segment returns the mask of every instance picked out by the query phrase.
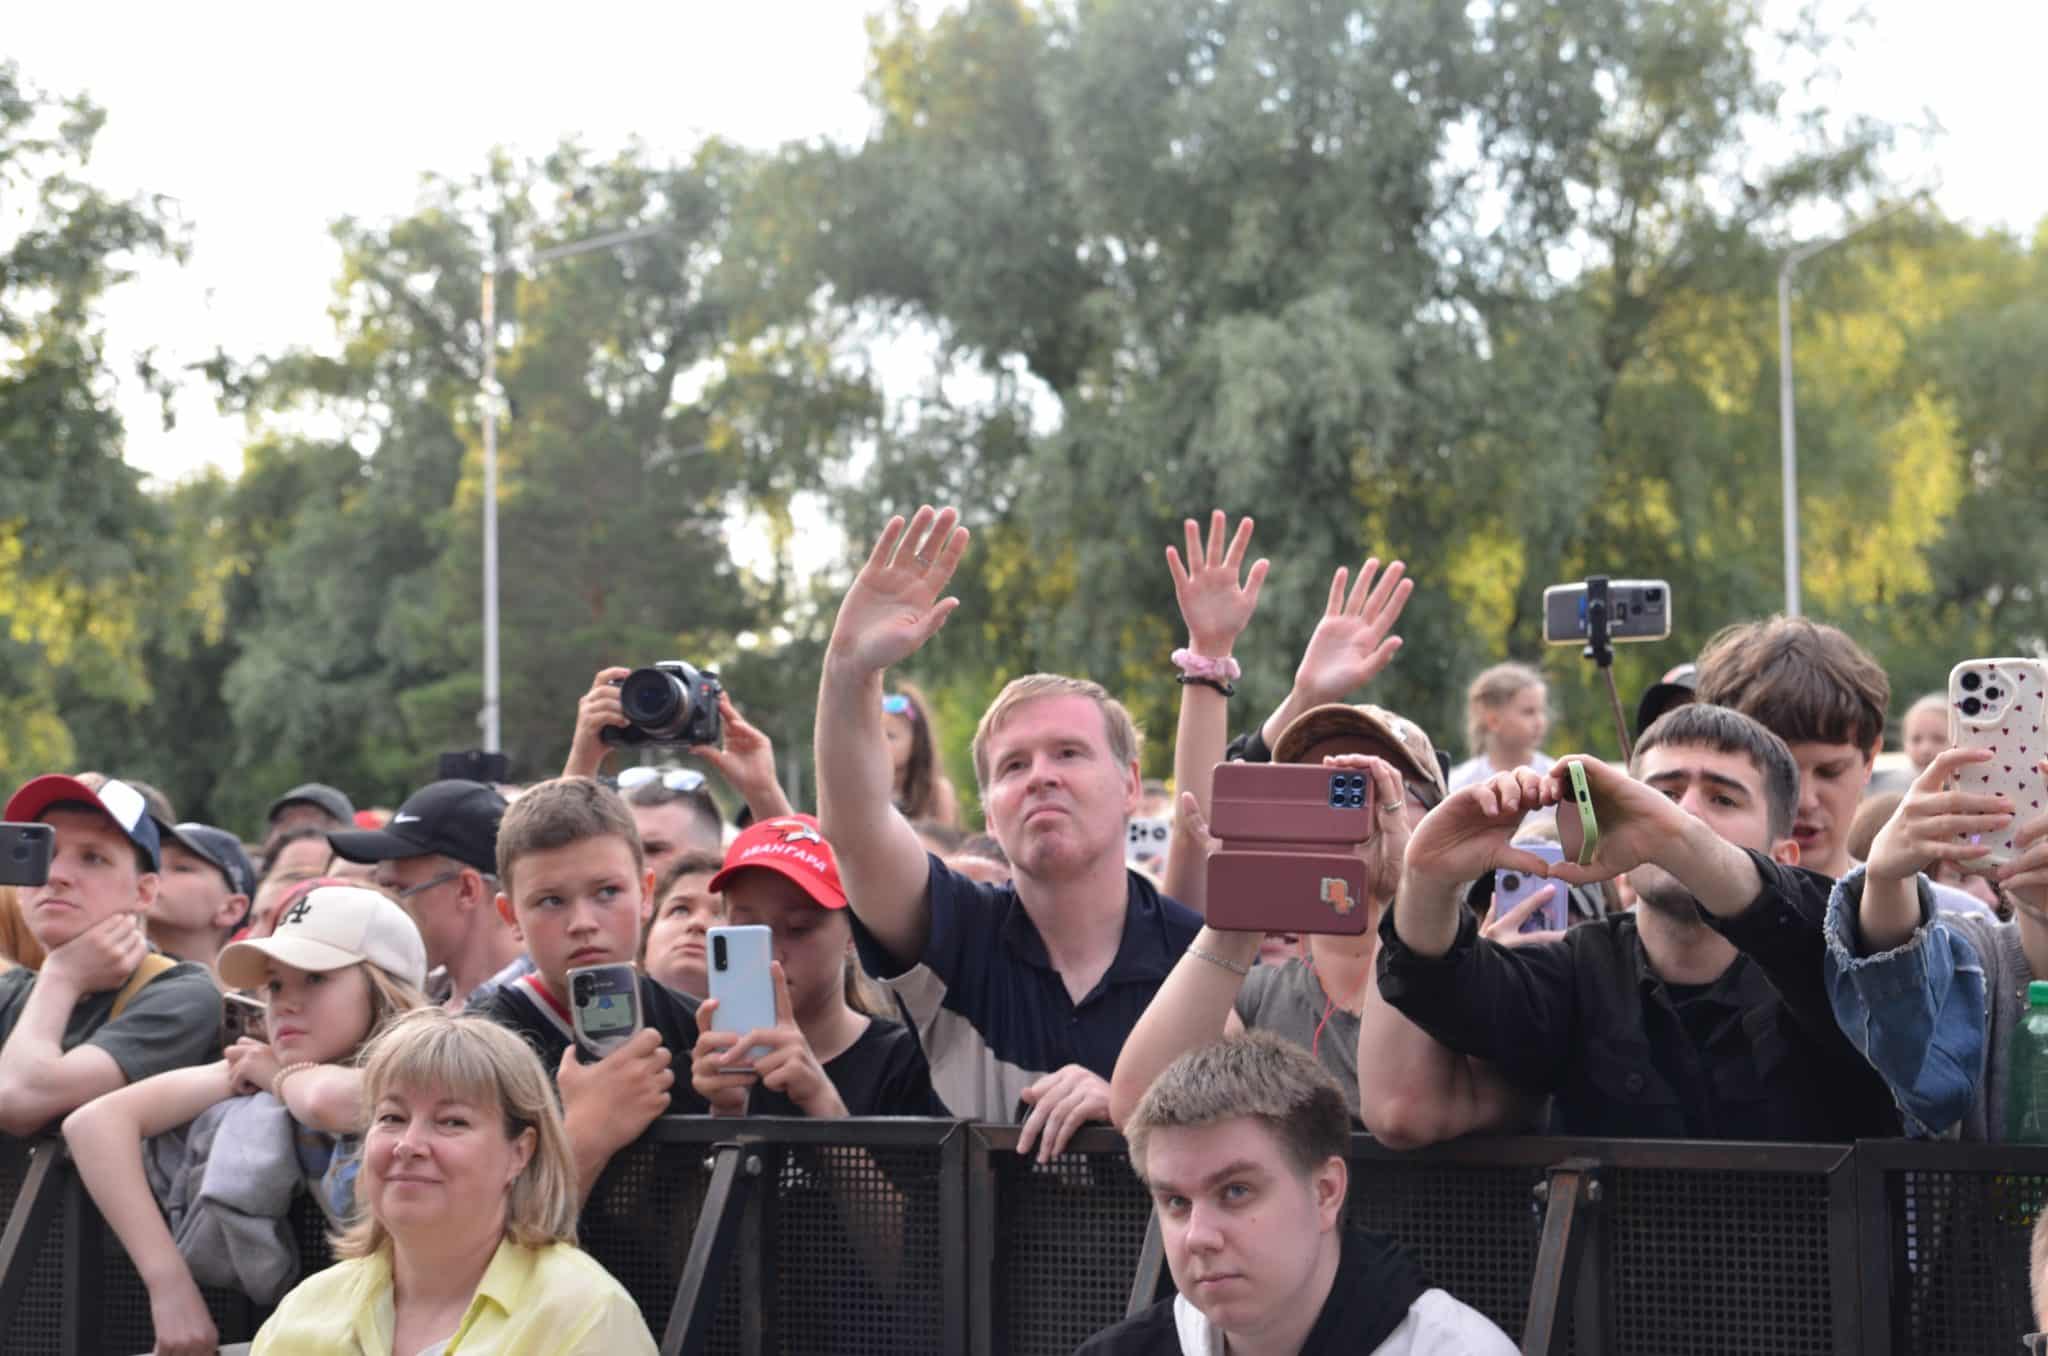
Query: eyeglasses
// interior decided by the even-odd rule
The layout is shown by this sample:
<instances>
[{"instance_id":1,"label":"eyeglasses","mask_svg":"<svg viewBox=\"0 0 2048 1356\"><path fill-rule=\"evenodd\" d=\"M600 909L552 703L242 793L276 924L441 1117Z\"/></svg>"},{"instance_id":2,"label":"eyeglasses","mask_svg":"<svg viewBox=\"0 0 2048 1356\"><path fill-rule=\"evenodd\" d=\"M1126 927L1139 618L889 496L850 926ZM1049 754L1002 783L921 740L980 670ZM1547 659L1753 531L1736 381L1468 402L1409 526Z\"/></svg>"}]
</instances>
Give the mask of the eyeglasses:
<instances>
[{"instance_id":1,"label":"eyeglasses","mask_svg":"<svg viewBox=\"0 0 2048 1356\"><path fill-rule=\"evenodd\" d=\"M2043 1356L2048 1353L2048 1332L2038 1332L2025 1335L2021 1339L2027 1350L2035 1356Z\"/></svg>"},{"instance_id":2,"label":"eyeglasses","mask_svg":"<svg viewBox=\"0 0 2048 1356\"><path fill-rule=\"evenodd\" d=\"M916 719L916 709L908 697L901 694L888 694L883 696L881 703L882 710L886 714Z\"/></svg>"},{"instance_id":3,"label":"eyeglasses","mask_svg":"<svg viewBox=\"0 0 2048 1356\"><path fill-rule=\"evenodd\" d=\"M461 876L463 868L458 867L408 887L400 888L385 886L397 901L404 902L426 891L454 880Z\"/></svg>"},{"instance_id":4,"label":"eyeglasses","mask_svg":"<svg viewBox=\"0 0 2048 1356\"><path fill-rule=\"evenodd\" d=\"M681 793L693 793L704 788L707 780L703 773L693 769L641 766L626 769L617 776L619 790L628 791L658 781L666 789Z\"/></svg>"}]
</instances>

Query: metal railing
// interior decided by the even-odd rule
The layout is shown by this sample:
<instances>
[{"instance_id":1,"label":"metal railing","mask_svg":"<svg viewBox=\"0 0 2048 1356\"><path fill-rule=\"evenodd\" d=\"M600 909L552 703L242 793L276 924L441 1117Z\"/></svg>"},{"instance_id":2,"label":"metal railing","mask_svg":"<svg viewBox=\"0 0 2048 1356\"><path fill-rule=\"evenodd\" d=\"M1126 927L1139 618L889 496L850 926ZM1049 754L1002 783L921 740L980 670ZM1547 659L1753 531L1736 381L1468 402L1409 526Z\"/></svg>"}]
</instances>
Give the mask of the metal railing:
<instances>
[{"instance_id":1,"label":"metal railing","mask_svg":"<svg viewBox=\"0 0 2048 1356\"><path fill-rule=\"evenodd\" d=\"M1489 1316L1531 1352L1584 1354L1709 1352L1970 1353L2013 1351L2031 1327L2025 1259L2033 1221L2048 1193L2048 1147L1868 1141L1851 1146L1479 1138L1413 1153L1393 1153L1361 1135L1353 1140L1347 1225L1396 1236L1437 1283ZM1171 1289L1149 1207L1114 1132L1091 1127L1049 1165L1015 1154L1017 1127L923 1120L722 1120L664 1119L601 1178L582 1217L583 1245L633 1293L667 1353L1069 1353L1082 1338ZM141 1352L150 1346L146 1297L56 1145L0 1141L0 1351L27 1353ZM236 1295L209 1294L224 1341L250 1336L263 1315ZM309 1271L324 1262L317 1211L305 1202L298 1230Z\"/></svg>"}]
</instances>

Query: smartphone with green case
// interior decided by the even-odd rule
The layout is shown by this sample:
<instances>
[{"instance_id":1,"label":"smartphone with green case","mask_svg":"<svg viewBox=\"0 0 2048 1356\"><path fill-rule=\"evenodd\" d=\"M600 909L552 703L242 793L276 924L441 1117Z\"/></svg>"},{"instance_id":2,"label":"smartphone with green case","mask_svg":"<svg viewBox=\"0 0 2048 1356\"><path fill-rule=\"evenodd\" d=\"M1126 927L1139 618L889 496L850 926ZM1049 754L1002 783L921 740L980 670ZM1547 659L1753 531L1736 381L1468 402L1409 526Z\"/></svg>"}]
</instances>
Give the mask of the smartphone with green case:
<instances>
[{"instance_id":1,"label":"smartphone with green case","mask_svg":"<svg viewBox=\"0 0 2048 1356\"><path fill-rule=\"evenodd\" d=\"M1560 806L1557 818L1560 843L1567 859L1581 866L1590 865L1599 840L1598 823L1587 779L1581 762L1573 760L1566 762L1570 806Z\"/></svg>"}]
</instances>

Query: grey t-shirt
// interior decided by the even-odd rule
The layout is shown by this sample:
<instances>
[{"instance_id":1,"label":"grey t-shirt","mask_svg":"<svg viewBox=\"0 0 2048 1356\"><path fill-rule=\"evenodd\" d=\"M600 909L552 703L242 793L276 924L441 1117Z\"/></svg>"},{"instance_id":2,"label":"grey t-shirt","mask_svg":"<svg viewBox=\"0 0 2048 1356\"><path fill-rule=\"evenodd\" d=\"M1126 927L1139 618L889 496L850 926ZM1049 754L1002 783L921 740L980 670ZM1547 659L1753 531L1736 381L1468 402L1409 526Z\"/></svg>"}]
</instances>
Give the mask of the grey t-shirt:
<instances>
[{"instance_id":1,"label":"grey t-shirt","mask_svg":"<svg viewBox=\"0 0 2048 1356\"><path fill-rule=\"evenodd\" d=\"M1357 1054L1361 1018L1330 1002L1313 968L1296 957L1277 965L1263 964L1254 966L1241 985L1234 1010L1246 1029L1271 1032L1315 1053L1322 1065L1337 1079L1354 1119L1359 1113Z\"/></svg>"},{"instance_id":2,"label":"grey t-shirt","mask_svg":"<svg viewBox=\"0 0 2048 1356\"><path fill-rule=\"evenodd\" d=\"M65 1053L81 1045L94 1045L108 1052L130 1083L173 1069L193 1066L219 1057L223 1012L221 994L206 966L181 961L139 990L116 1021L109 1018L119 989L83 995L73 1007L60 1046ZM38 975L24 967L0 973L0 1045L10 1038Z\"/></svg>"}]
</instances>

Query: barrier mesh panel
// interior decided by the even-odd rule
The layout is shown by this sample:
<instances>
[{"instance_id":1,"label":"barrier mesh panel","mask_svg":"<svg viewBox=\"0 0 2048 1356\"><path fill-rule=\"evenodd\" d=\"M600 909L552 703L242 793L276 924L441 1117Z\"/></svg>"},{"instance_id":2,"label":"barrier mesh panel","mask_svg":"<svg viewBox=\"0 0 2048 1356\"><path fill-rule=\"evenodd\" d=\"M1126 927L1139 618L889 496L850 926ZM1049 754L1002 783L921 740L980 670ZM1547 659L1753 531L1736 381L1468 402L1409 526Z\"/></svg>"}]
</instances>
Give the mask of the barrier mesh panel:
<instances>
[{"instance_id":1,"label":"barrier mesh panel","mask_svg":"<svg viewBox=\"0 0 2048 1356\"><path fill-rule=\"evenodd\" d=\"M1833 1288L1830 1271L1828 1178L1823 1175L1723 1172L1700 1174L1674 1170L1610 1170L1604 1173L1612 1263L1613 1338L1615 1351L1669 1356L1828 1352L1834 1349Z\"/></svg>"},{"instance_id":2,"label":"barrier mesh panel","mask_svg":"<svg viewBox=\"0 0 2048 1356\"><path fill-rule=\"evenodd\" d=\"M788 1356L815 1356L819 1353L942 1352L952 1345L945 1332L939 1211L941 1150L935 1146L912 1148L794 1147L766 1155L771 1165L779 1157L766 1227L773 1241L765 1310L776 1334L776 1350ZM740 1267L734 1265L728 1286L740 1284Z\"/></svg>"},{"instance_id":3,"label":"barrier mesh panel","mask_svg":"<svg viewBox=\"0 0 2048 1356\"><path fill-rule=\"evenodd\" d=\"M1478 1310L1518 1341L1526 1320L1529 1294L1542 1228L1542 1213L1533 1196L1533 1187L1544 1178L1541 1169L1512 1167L1484 1168L1375 1159L1352 1160L1347 1224L1389 1235L1408 1248L1434 1284Z\"/></svg>"},{"instance_id":4,"label":"barrier mesh panel","mask_svg":"<svg viewBox=\"0 0 2048 1356\"><path fill-rule=\"evenodd\" d=\"M1123 1317L1151 1204L1120 1152L1061 1155L1046 1165L1001 1150L990 1154L997 1190L994 1329L997 1349L1018 1356L1069 1356L1080 1341Z\"/></svg>"},{"instance_id":5,"label":"barrier mesh panel","mask_svg":"<svg viewBox=\"0 0 2048 1356\"><path fill-rule=\"evenodd\" d=\"M708 1183L706 1146L643 1140L615 1156L597 1183L579 1220L580 1245L621 1282L637 1302L651 1332L659 1337L666 1325ZM725 1286L713 1332L712 1350L718 1354L738 1351L737 1285Z\"/></svg>"},{"instance_id":6,"label":"barrier mesh panel","mask_svg":"<svg viewBox=\"0 0 2048 1356\"><path fill-rule=\"evenodd\" d=\"M2018 1174L1905 1171L1886 1176L1890 1203L1894 1350L1930 1356L2018 1350L2018 1337L2035 1329L2030 1307L2027 1262L2032 1226L2048 1190L2048 1177Z\"/></svg>"}]
</instances>

